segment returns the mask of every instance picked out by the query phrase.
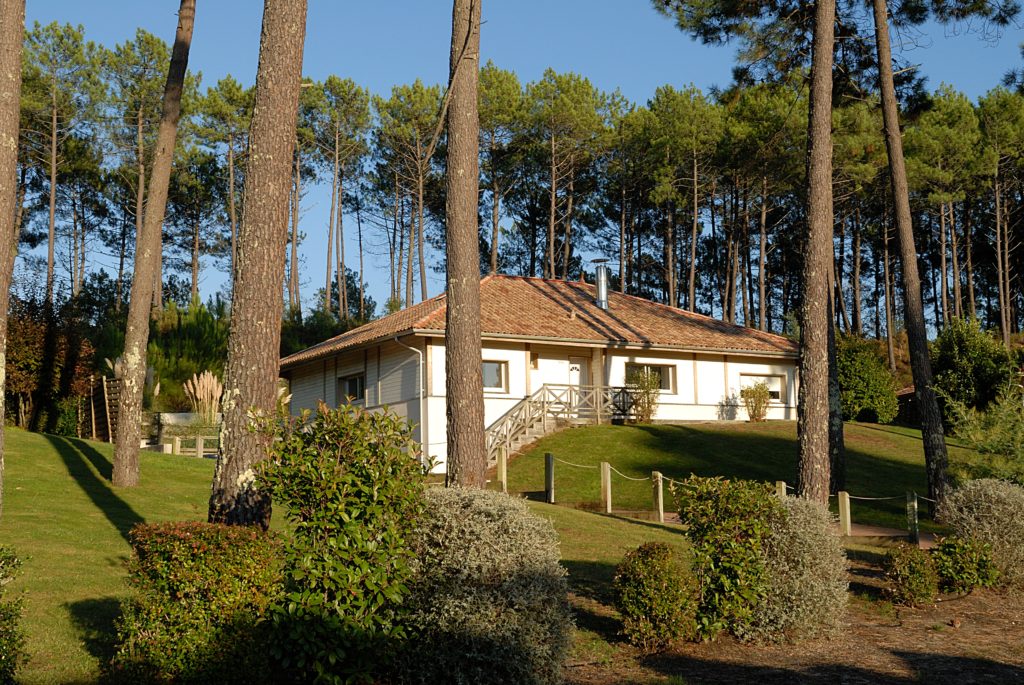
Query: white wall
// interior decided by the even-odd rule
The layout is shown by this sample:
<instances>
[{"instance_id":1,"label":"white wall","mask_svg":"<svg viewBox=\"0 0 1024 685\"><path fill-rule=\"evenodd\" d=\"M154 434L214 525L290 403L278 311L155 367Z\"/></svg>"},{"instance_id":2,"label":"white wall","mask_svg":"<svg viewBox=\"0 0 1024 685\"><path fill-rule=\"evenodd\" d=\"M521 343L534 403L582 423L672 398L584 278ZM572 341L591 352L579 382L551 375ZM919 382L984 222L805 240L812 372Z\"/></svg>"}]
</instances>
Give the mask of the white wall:
<instances>
[{"instance_id":1,"label":"white wall","mask_svg":"<svg viewBox=\"0 0 1024 685\"><path fill-rule=\"evenodd\" d=\"M783 376L785 396L770 406L768 419L796 419L796 360L777 360L746 356L679 352L632 351L571 346L532 345L526 343L484 342L482 359L507 363L507 388L484 392L485 427L490 426L516 404L546 384L568 384L570 357L589 358L591 383L602 380L610 386L625 386L627 363L671 366L674 374L671 390L662 391L655 420L663 421L718 420L748 420L739 397L742 374L775 375ZM366 382L366 407L373 409L385 406L416 424L415 438L423 444L424 453L438 461L438 471L444 472L446 456L445 348L443 339L409 338L403 340L423 352L425 364L424 385L427 391L423 400L426 422L421 429L420 403L417 396L420 356L392 341L303 366L291 371L292 412L314 407L321 398L334 406L338 378L364 371Z\"/></svg>"}]
</instances>

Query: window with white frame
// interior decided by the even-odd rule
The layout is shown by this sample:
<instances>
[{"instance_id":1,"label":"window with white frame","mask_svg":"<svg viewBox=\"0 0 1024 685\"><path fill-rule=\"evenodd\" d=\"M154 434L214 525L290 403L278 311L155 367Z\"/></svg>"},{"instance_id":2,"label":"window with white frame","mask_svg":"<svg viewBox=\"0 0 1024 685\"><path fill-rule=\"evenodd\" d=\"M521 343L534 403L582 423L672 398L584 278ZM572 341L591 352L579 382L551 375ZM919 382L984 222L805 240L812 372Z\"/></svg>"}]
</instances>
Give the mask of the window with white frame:
<instances>
[{"instance_id":1,"label":"window with white frame","mask_svg":"<svg viewBox=\"0 0 1024 685\"><path fill-rule=\"evenodd\" d=\"M482 369L483 387L485 391L494 392L507 392L508 384L508 363L504 361L496 361L484 360L482 363Z\"/></svg>"},{"instance_id":2,"label":"window with white frame","mask_svg":"<svg viewBox=\"0 0 1024 685\"><path fill-rule=\"evenodd\" d=\"M354 404L363 402L365 397L365 374L357 374L338 378L337 394L338 400L338 404Z\"/></svg>"},{"instance_id":3,"label":"window with white frame","mask_svg":"<svg viewBox=\"0 0 1024 685\"><path fill-rule=\"evenodd\" d=\"M673 374L675 369L675 365L662 365L635 363L627 363L625 370L625 377L627 385L631 383L634 376L644 373L652 373L656 374L660 382L659 388L663 391L671 391L673 386Z\"/></svg>"},{"instance_id":4,"label":"window with white frame","mask_svg":"<svg viewBox=\"0 0 1024 685\"><path fill-rule=\"evenodd\" d=\"M785 376L779 375L740 374L740 388L744 389L752 387L760 383L764 383L768 386L771 400L773 402L782 402L785 397Z\"/></svg>"}]
</instances>

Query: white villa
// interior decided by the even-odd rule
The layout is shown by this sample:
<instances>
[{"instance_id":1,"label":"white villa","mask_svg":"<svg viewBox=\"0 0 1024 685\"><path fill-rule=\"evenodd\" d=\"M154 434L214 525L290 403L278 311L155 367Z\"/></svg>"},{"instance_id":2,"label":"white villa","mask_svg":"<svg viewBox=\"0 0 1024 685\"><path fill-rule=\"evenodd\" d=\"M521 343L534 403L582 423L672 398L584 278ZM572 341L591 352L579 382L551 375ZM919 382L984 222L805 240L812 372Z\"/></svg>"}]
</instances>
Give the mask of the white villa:
<instances>
[{"instance_id":1,"label":"white villa","mask_svg":"<svg viewBox=\"0 0 1024 685\"><path fill-rule=\"evenodd\" d=\"M665 422L747 419L739 394L741 389L764 380L773 392L768 419L794 419L796 415L798 347L792 340L624 294L607 293L606 281L600 289L588 283L493 275L481 280L482 364L488 451L492 461L500 448L512 452L555 427L570 422L628 419L630 403L626 377L635 370L648 369L660 374L662 390L654 420ZM281 375L290 382L292 412L349 401L372 409L386 407L414 422L424 453L443 465L446 457L445 324L446 300L442 294L281 359Z\"/></svg>"}]
</instances>

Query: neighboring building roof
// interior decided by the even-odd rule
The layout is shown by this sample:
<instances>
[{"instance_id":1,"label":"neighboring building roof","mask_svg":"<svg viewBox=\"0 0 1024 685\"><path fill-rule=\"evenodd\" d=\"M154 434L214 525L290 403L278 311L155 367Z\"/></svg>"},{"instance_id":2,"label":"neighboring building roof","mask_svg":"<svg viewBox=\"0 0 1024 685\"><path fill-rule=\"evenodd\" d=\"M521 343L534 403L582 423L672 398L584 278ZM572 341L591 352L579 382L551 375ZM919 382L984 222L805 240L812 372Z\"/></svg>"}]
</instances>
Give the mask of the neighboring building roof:
<instances>
[{"instance_id":1,"label":"neighboring building roof","mask_svg":"<svg viewBox=\"0 0 1024 685\"><path fill-rule=\"evenodd\" d=\"M481 328L483 338L505 338L555 342L600 343L622 346L764 354L796 357L798 345L786 337L732 324L637 297L610 291L608 310L601 309L595 304L596 286L581 282L494 275L481 281ZM286 357L281 362L282 369L318 359L348 349L410 333L444 334L446 302L442 294Z\"/></svg>"}]
</instances>

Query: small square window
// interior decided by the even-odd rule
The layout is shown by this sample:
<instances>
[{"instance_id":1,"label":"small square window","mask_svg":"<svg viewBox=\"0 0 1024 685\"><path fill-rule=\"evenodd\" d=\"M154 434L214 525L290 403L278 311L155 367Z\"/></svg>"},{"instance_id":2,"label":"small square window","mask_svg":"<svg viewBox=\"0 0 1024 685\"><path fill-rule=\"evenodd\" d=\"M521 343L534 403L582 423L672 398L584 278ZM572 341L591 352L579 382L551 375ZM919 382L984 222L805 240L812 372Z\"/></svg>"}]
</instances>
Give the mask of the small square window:
<instances>
[{"instance_id":1,"label":"small square window","mask_svg":"<svg viewBox=\"0 0 1024 685\"><path fill-rule=\"evenodd\" d=\"M781 402L784 394L784 377L779 375L763 375L741 374L740 379L740 383L741 389L749 388L761 383L768 385L770 396L772 402Z\"/></svg>"},{"instance_id":2,"label":"small square window","mask_svg":"<svg viewBox=\"0 0 1024 685\"><path fill-rule=\"evenodd\" d=\"M338 378L338 404L355 403L360 403L364 401L365 393L365 376L362 374Z\"/></svg>"},{"instance_id":3,"label":"small square window","mask_svg":"<svg viewBox=\"0 0 1024 685\"><path fill-rule=\"evenodd\" d=\"M482 369L483 387L486 391L499 392L505 392L507 389L507 362L501 361L488 361L486 360L482 362Z\"/></svg>"},{"instance_id":4,"label":"small square window","mask_svg":"<svg viewBox=\"0 0 1024 685\"><path fill-rule=\"evenodd\" d=\"M636 375L644 373L653 373L658 377L660 384L660 389L664 391L671 391L672 387L673 373L674 366L670 365L658 365L631 363L627 363L625 376L627 385L633 383L633 379Z\"/></svg>"}]
</instances>

